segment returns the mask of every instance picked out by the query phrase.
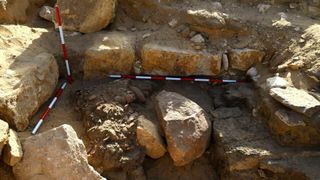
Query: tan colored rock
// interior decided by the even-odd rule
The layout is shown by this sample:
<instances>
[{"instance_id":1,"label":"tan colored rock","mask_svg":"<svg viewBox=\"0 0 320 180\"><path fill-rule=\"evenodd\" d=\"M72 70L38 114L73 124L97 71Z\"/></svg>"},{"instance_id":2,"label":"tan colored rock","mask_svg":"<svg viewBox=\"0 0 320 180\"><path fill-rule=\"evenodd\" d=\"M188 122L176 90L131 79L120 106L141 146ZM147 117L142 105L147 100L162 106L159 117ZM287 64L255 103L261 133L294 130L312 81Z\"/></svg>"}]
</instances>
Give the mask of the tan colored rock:
<instances>
[{"instance_id":1,"label":"tan colored rock","mask_svg":"<svg viewBox=\"0 0 320 180\"><path fill-rule=\"evenodd\" d=\"M55 18L55 9L52 7L48 6L45 6L41 7L41 8L39 12L39 16L44 19L49 21L53 21Z\"/></svg>"},{"instance_id":2,"label":"tan colored rock","mask_svg":"<svg viewBox=\"0 0 320 180\"><path fill-rule=\"evenodd\" d=\"M2 151L2 150L4 146L7 142L9 134L9 126L7 122L3 121L0 118L0 156Z\"/></svg>"},{"instance_id":3,"label":"tan colored rock","mask_svg":"<svg viewBox=\"0 0 320 180\"><path fill-rule=\"evenodd\" d=\"M292 87L288 87L286 88L274 88L270 89L270 95L276 100L289 108L290 108L297 112L304 114L309 117L310 117L315 113L320 111L320 102L314 97L306 92L306 91L298 89Z\"/></svg>"},{"instance_id":4,"label":"tan colored rock","mask_svg":"<svg viewBox=\"0 0 320 180\"><path fill-rule=\"evenodd\" d=\"M54 90L58 80L58 66L55 59L52 54L42 53L33 57L28 57L31 59L24 59L19 62L19 60L15 61L12 66L0 75L0 116L4 117L8 122L16 127L20 131L24 130L29 125L29 120L42 104L48 100Z\"/></svg>"},{"instance_id":5,"label":"tan colored rock","mask_svg":"<svg viewBox=\"0 0 320 180\"><path fill-rule=\"evenodd\" d=\"M159 130L157 126L151 121L147 119L143 116L139 116L138 121L137 131L136 131L138 143L143 147L145 148L146 152L147 155L154 159L157 159L163 156L166 152L166 148L162 138L159 133Z\"/></svg>"},{"instance_id":6,"label":"tan colored rock","mask_svg":"<svg viewBox=\"0 0 320 180\"><path fill-rule=\"evenodd\" d=\"M114 73L115 74L130 74L133 70L135 55L134 43L130 36L122 33L118 33L100 33L92 35L93 41L93 45L87 48L85 52L84 71L84 79L102 78L106 76L105 75Z\"/></svg>"},{"instance_id":7,"label":"tan colored rock","mask_svg":"<svg viewBox=\"0 0 320 180\"><path fill-rule=\"evenodd\" d=\"M266 160L260 163L260 169L267 170L267 171L273 173L275 177L276 176L281 177L278 179L311 179L315 180L320 179L320 173L319 175L320 167L320 166L316 165L320 161L320 157L319 153L315 152L308 153L302 152L293 155L291 155L285 158L277 158ZM279 178L275 178L273 179L277 179Z\"/></svg>"},{"instance_id":8,"label":"tan colored rock","mask_svg":"<svg viewBox=\"0 0 320 180\"><path fill-rule=\"evenodd\" d=\"M15 130L10 129L9 134L8 142L7 145L5 145L3 152L3 161L7 164L11 166L13 166L17 164L22 158L23 154L22 148L17 132L13 131Z\"/></svg>"},{"instance_id":9,"label":"tan colored rock","mask_svg":"<svg viewBox=\"0 0 320 180\"><path fill-rule=\"evenodd\" d=\"M116 0L98 0L84 1L80 3L76 0L58 0L57 3L59 6L61 11L61 15L63 27L67 30L72 31L78 31L84 33L96 32L106 27L113 19L115 15L116 7Z\"/></svg>"},{"instance_id":10,"label":"tan colored rock","mask_svg":"<svg viewBox=\"0 0 320 180\"><path fill-rule=\"evenodd\" d=\"M181 76L190 75L216 75L220 73L221 65L221 54L211 54L203 52L197 52L192 50L188 50L165 46L153 43L149 43L144 45L141 53L142 59L142 66L144 74L159 75L177 75Z\"/></svg>"},{"instance_id":11,"label":"tan colored rock","mask_svg":"<svg viewBox=\"0 0 320 180\"><path fill-rule=\"evenodd\" d=\"M0 23L12 23L16 22L23 23L27 20L27 10L30 4L28 0L21 1L17 0L4 0L0 1Z\"/></svg>"},{"instance_id":12,"label":"tan colored rock","mask_svg":"<svg viewBox=\"0 0 320 180\"><path fill-rule=\"evenodd\" d=\"M257 123L255 123L248 117L241 116L239 117L233 117L225 119L221 118L215 118L213 125L214 139L216 143L215 148L215 156L220 162L225 162L226 166L218 168L225 168L224 170L228 172L241 171L255 168L259 165L260 159L271 156L271 154L276 152L275 142L270 141L269 135L266 129L262 129Z\"/></svg>"},{"instance_id":13,"label":"tan colored rock","mask_svg":"<svg viewBox=\"0 0 320 180\"><path fill-rule=\"evenodd\" d=\"M156 108L158 116L165 134L166 139L168 146L168 151L173 160L176 166L183 166L202 156L207 146L210 139L211 131L211 121L207 117L206 113L199 105L187 98L177 93L171 92L161 91L156 97Z\"/></svg>"},{"instance_id":14,"label":"tan colored rock","mask_svg":"<svg viewBox=\"0 0 320 180\"><path fill-rule=\"evenodd\" d=\"M88 163L86 151L83 141L78 138L76 133L70 125L63 125L43 133L27 138L23 143L24 158L18 164L13 167L14 174L17 180L24 179L62 179L60 178L73 180L80 179L90 179L94 180L99 179L105 179L98 174Z\"/></svg>"},{"instance_id":15,"label":"tan colored rock","mask_svg":"<svg viewBox=\"0 0 320 180\"><path fill-rule=\"evenodd\" d=\"M278 141L282 144L287 145L296 145L300 146L303 145L307 146L314 145L319 145L320 143L320 132L314 127L307 124L307 118L295 112L286 110L284 109L278 109L271 117L268 122L268 125L271 131L275 136Z\"/></svg>"},{"instance_id":16,"label":"tan colored rock","mask_svg":"<svg viewBox=\"0 0 320 180\"><path fill-rule=\"evenodd\" d=\"M277 143L269 133L269 131L263 124L248 116L241 116L239 117L234 117L225 119L219 118L215 118L213 125L214 139L215 144L214 148L213 155L217 162L223 162L218 168L218 172L224 172L223 175L228 180L228 175L233 174L251 172L249 171L256 172L257 168L268 169L264 167L264 161L271 161L268 165L269 168L277 168L277 164L273 164L274 160L284 161L282 160L289 160L293 157L302 155L304 156L310 154L319 156L319 152L309 151L309 148L300 148L298 152L296 147L291 148L282 146ZM286 170L282 173L286 174L291 172L290 165L289 163Z\"/></svg>"},{"instance_id":17,"label":"tan colored rock","mask_svg":"<svg viewBox=\"0 0 320 180\"><path fill-rule=\"evenodd\" d=\"M60 43L54 33L47 32L48 30L40 28L31 28L27 26L19 25L0 25L0 109L0 116L9 123L11 127L15 127L19 131L25 130L28 125L30 117L35 114L41 105L49 99L56 87L59 74L57 63L53 55L47 52L53 53L57 51L54 43Z\"/></svg>"},{"instance_id":18,"label":"tan colored rock","mask_svg":"<svg viewBox=\"0 0 320 180\"><path fill-rule=\"evenodd\" d=\"M229 52L229 61L230 67L237 70L246 71L255 64L261 62L263 59L265 55L265 53L258 50L250 49L236 49Z\"/></svg>"}]
</instances>

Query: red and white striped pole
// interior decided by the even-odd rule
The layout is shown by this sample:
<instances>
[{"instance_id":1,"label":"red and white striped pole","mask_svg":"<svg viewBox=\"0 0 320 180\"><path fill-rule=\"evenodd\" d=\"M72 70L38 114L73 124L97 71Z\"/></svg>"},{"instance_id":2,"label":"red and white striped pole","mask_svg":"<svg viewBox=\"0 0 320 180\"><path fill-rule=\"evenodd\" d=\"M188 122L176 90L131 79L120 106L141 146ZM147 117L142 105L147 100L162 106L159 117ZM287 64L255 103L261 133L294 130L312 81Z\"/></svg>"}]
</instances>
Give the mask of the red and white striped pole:
<instances>
[{"instance_id":1,"label":"red and white striped pole","mask_svg":"<svg viewBox=\"0 0 320 180\"><path fill-rule=\"evenodd\" d=\"M121 78L128 79L147 80L158 80L177 81L189 81L202 82L221 83L236 83L245 82L241 80L223 79L206 78L202 78L184 77L177 77L159 76L144 76L126 75L108 75L109 78L115 78L119 79Z\"/></svg>"},{"instance_id":2,"label":"red and white striped pole","mask_svg":"<svg viewBox=\"0 0 320 180\"><path fill-rule=\"evenodd\" d=\"M53 108L57 101L59 97L60 97L67 85L67 84L65 81L62 85L57 91L54 98L52 100L46 110L42 115L40 119L32 131L32 134L35 135L48 115L51 109Z\"/></svg>"},{"instance_id":3,"label":"red and white striped pole","mask_svg":"<svg viewBox=\"0 0 320 180\"><path fill-rule=\"evenodd\" d=\"M61 44L63 52L63 55L67 72L67 80L70 85L73 81L71 73L71 70L68 58L67 51L65 43L64 34L62 26L60 12L58 4L55 5L55 10L58 23L59 32L60 36Z\"/></svg>"}]
</instances>

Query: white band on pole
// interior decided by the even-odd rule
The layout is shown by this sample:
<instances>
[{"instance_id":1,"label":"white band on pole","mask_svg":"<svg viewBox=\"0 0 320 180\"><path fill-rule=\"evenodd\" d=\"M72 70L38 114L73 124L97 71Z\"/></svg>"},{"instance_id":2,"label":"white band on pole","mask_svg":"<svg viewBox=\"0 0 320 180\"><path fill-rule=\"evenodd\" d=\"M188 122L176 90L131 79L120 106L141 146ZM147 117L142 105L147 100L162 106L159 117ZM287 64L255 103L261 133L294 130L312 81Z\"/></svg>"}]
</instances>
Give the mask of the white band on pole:
<instances>
[{"instance_id":1,"label":"white band on pole","mask_svg":"<svg viewBox=\"0 0 320 180\"><path fill-rule=\"evenodd\" d=\"M61 42L61 44L65 44L65 42L63 32L62 26L59 26L59 31Z\"/></svg>"},{"instance_id":2,"label":"white band on pole","mask_svg":"<svg viewBox=\"0 0 320 180\"><path fill-rule=\"evenodd\" d=\"M223 80L224 83L237 83L237 80Z\"/></svg>"},{"instance_id":3,"label":"white band on pole","mask_svg":"<svg viewBox=\"0 0 320 180\"><path fill-rule=\"evenodd\" d=\"M70 66L69 65L69 61L67 60L65 60L65 62L67 70L68 76L71 76Z\"/></svg>"},{"instance_id":4,"label":"white band on pole","mask_svg":"<svg viewBox=\"0 0 320 180\"><path fill-rule=\"evenodd\" d=\"M61 87L62 90L64 90L67 84L65 81L64 83Z\"/></svg>"},{"instance_id":5,"label":"white band on pole","mask_svg":"<svg viewBox=\"0 0 320 180\"><path fill-rule=\"evenodd\" d=\"M180 81L181 79L181 78L167 77L164 79L172 81Z\"/></svg>"},{"instance_id":6,"label":"white band on pole","mask_svg":"<svg viewBox=\"0 0 320 180\"><path fill-rule=\"evenodd\" d=\"M123 76L119 75L109 75L110 78L121 78Z\"/></svg>"},{"instance_id":7,"label":"white band on pole","mask_svg":"<svg viewBox=\"0 0 320 180\"><path fill-rule=\"evenodd\" d=\"M50 104L49 107L51 110L52 108L56 102L57 101L57 97L54 97L54 98Z\"/></svg>"},{"instance_id":8,"label":"white band on pole","mask_svg":"<svg viewBox=\"0 0 320 180\"><path fill-rule=\"evenodd\" d=\"M210 80L208 79L194 79L194 81L205 82L210 82Z\"/></svg>"},{"instance_id":9,"label":"white band on pole","mask_svg":"<svg viewBox=\"0 0 320 180\"><path fill-rule=\"evenodd\" d=\"M150 76L136 76L136 79L142 79L151 80L153 78Z\"/></svg>"},{"instance_id":10,"label":"white band on pole","mask_svg":"<svg viewBox=\"0 0 320 180\"><path fill-rule=\"evenodd\" d=\"M40 119L35 127L32 132L33 135L35 135L40 127L42 125L43 121L44 120Z\"/></svg>"}]
</instances>

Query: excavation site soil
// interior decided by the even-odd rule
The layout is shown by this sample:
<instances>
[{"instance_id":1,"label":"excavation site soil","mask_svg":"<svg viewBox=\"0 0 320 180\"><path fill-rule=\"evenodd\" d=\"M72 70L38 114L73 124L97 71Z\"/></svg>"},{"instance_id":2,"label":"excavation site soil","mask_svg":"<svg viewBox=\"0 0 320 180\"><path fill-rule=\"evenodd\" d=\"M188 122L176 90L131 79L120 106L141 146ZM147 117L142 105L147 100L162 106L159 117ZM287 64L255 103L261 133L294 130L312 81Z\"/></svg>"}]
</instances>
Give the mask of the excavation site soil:
<instances>
[{"instance_id":1,"label":"excavation site soil","mask_svg":"<svg viewBox=\"0 0 320 180\"><path fill-rule=\"evenodd\" d=\"M221 180L279 179L320 180L320 0L267 0L263 1L251 0L93 0L89 1L69 0L0 0L0 176L0 180L79 180L105 179L112 180Z\"/></svg>"}]
</instances>

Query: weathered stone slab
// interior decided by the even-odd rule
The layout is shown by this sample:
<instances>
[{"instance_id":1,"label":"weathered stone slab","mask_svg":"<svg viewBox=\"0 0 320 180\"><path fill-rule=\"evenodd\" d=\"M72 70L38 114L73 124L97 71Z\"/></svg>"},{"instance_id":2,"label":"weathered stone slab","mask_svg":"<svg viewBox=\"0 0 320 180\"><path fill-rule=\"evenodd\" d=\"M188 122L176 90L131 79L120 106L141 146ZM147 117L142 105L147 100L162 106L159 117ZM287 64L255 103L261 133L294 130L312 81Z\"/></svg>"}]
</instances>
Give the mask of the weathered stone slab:
<instances>
[{"instance_id":1,"label":"weathered stone slab","mask_svg":"<svg viewBox=\"0 0 320 180\"><path fill-rule=\"evenodd\" d=\"M290 87L288 87L284 89L282 88L272 88L270 91L270 95L275 99L281 103L289 108L293 109L295 111L303 114L310 117L316 112L320 111L320 103L316 98L309 94L305 91Z\"/></svg>"},{"instance_id":2,"label":"weathered stone slab","mask_svg":"<svg viewBox=\"0 0 320 180\"><path fill-rule=\"evenodd\" d=\"M222 54L213 54L202 52L198 52L191 50L181 49L176 47L172 47L161 45L154 43L150 43L144 45L141 52L142 60L142 69L145 74L156 75L175 75L179 76L202 75L217 75L220 74Z\"/></svg>"}]
</instances>

